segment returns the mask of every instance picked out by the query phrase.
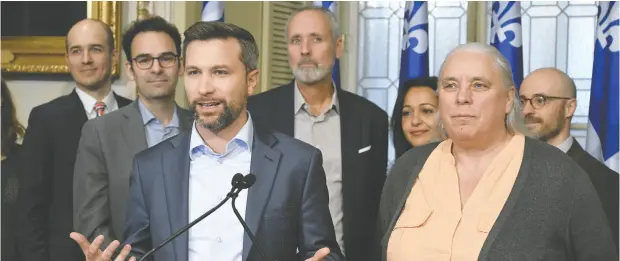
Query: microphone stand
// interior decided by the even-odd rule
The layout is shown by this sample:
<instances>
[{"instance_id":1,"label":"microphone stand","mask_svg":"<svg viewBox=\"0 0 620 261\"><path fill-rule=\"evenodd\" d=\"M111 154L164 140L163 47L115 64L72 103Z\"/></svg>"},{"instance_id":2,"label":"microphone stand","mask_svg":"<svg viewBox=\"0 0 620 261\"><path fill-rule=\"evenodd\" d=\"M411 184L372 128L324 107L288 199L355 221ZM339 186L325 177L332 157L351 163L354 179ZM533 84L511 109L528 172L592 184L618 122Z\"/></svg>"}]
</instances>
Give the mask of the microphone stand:
<instances>
[{"instance_id":1,"label":"microphone stand","mask_svg":"<svg viewBox=\"0 0 620 261\"><path fill-rule=\"evenodd\" d=\"M239 192L241 191L241 189L234 193L228 195L232 198L232 208L235 215L241 224L253 243L255 245L261 256L263 261L267 261L268 260L262 250L258 242L252 233L249 228L240 215L236 208L235 202Z\"/></svg>"},{"instance_id":2,"label":"microphone stand","mask_svg":"<svg viewBox=\"0 0 620 261\"><path fill-rule=\"evenodd\" d=\"M210 210L199 217L168 238L157 246L149 251L138 260L143 261L154 253L189 229L221 207L228 199L232 198L232 204L233 212L240 222L252 241L256 246L263 260L268 261L254 236L241 217L236 208L235 201L241 190L246 189L252 186L256 179L255 174L249 174L245 176L237 172L234 176L231 182L232 186L231 190L221 202ZM115 255L119 255L120 249L115 249Z\"/></svg>"},{"instance_id":3,"label":"microphone stand","mask_svg":"<svg viewBox=\"0 0 620 261\"><path fill-rule=\"evenodd\" d=\"M233 184L233 188L231 190L223 200L217 205L210 210L199 217L193 221L171 236L166 240L161 243L155 248L152 249L139 259L139 261L143 261L149 256L153 253L161 248L176 238L181 234L185 232L195 225L195 224L199 222L208 216L221 207L224 203L230 199L232 195L238 194L241 189ZM235 194L235 190L239 190L236 192Z\"/></svg>"}]
</instances>

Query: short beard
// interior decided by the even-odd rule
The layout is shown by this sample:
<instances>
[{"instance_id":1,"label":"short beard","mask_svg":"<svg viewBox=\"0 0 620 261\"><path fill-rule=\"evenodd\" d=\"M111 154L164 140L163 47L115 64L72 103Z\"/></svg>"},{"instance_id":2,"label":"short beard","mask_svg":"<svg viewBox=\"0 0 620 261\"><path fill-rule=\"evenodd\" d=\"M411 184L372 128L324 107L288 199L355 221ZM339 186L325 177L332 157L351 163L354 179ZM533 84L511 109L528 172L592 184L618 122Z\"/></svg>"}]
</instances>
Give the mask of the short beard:
<instances>
[{"instance_id":1,"label":"short beard","mask_svg":"<svg viewBox=\"0 0 620 261\"><path fill-rule=\"evenodd\" d=\"M313 85L319 83L331 74L331 68L323 68L319 67L313 68L303 68L297 67L299 68L294 69L293 74L296 80L304 84L309 85Z\"/></svg>"},{"instance_id":2,"label":"short beard","mask_svg":"<svg viewBox=\"0 0 620 261\"><path fill-rule=\"evenodd\" d=\"M196 108L197 104L193 104L192 109L194 112L194 117L197 123L204 128L207 129L213 133L218 134L224 129L229 126L238 118L241 113L241 109L236 109L232 106L227 103L224 103L224 111L219 115L215 121L211 122L206 122L200 118L200 115L196 112Z\"/></svg>"},{"instance_id":3,"label":"short beard","mask_svg":"<svg viewBox=\"0 0 620 261\"><path fill-rule=\"evenodd\" d=\"M537 137L534 137L542 141L547 142L551 139L554 138L559 135L563 126L559 126L553 129L541 129L541 131L533 134Z\"/></svg>"},{"instance_id":4,"label":"short beard","mask_svg":"<svg viewBox=\"0 0 620 261\"><path fill-rule=\"evenodd\" d=\"M560 116L556 119L556 123L555 126L551 126L545 125L545 123L541 121L537 121L542 123L542 125L540 130L538 131L530 130L536 139L537 139L544 142L548 142L549 140L554 138L558 136L561 132L564 127L564 123L562 115L558 115Z\"/></svg>"}]
</instances>

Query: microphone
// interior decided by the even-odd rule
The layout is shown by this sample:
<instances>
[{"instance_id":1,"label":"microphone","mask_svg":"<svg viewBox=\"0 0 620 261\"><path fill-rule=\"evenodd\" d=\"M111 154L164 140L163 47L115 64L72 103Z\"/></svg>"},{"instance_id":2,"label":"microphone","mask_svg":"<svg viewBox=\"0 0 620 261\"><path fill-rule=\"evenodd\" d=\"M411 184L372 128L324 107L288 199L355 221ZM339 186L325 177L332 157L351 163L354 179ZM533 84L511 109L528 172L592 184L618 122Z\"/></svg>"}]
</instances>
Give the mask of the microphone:
<instances>
[{"instance_id":1,"label":"microphone","mask_svg":"<svg viewBox=\"0 0 620 261\"><path fill-rule=\"evenodd\" d=\"M244 177L240 185L240 189L231 195L232 199L232 208L235 215L239 221L250 238L253 244L255 245L261 256L263 261L268 261L258 242L241 216L236 208L235 202L238 195L241 190L251 187L255 183L256 179L255 175L250 173Z\"/></svg>"},{"instance_id":2,"label":"microphone","mask_svg":"<svg viewBox=\"0 0 620 261\"><path fill-rule=\"evenodd\" d=\"M252 183L248 185L248 181L242 174L238 173L233 176L231 183L232 187L230 191L222 201L217 205L193 221L174 234L154 248L149 251L143 256L138 260L141 261L146 260L146 258L150 256L167 244L185 232L218 209L229 199L234 195L235 199L239 192L243 189L248 188L254 184L255 178L250 182ZM117 255L121 252L120 251L119 248L116 254ZM233 205L234 203L234 197L233 199Z\"/></svg>"}]
</instances>

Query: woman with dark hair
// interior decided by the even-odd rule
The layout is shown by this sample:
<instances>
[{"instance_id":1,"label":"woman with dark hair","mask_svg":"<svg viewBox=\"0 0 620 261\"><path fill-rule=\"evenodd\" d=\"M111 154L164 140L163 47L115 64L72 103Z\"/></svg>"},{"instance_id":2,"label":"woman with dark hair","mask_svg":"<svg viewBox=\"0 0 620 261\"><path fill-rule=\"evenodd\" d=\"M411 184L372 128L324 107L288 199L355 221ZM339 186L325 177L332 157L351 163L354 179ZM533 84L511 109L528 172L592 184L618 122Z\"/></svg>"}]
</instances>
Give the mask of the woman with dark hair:
<instances>
[{"instance_id":1,"label":"woman with dark hair","mask_svg":"<svg viewBox=\"0 0 620 261\"><path fill-rule=\"evenodd\" d=\"M7 86L3 78L1 81L1 114L2 119L1 132L1 156L2 160L1 171L2 200L1 207L2 215L1 228L2 232L1 241L1 260L18 260L14 229L15 225L15 207L18 191L17 175L18 177L21 161L21 146L16 141L23 136L26 129L17 120L15 107Z\"/></svg>"},{"instance_id":2,"label":"woman with dark hair","mask_svg":"<svg viewBox=\"0 0 620 261\"><path fill-rule=\"evenodd\" d=\"M439 124L438 101L436 92L437 88L437 77L421 77L408 80L401 86L394 108L390 125L392 129L393 142L397 158L411 148L442 140Z\"/></svg>"}]
</instances>

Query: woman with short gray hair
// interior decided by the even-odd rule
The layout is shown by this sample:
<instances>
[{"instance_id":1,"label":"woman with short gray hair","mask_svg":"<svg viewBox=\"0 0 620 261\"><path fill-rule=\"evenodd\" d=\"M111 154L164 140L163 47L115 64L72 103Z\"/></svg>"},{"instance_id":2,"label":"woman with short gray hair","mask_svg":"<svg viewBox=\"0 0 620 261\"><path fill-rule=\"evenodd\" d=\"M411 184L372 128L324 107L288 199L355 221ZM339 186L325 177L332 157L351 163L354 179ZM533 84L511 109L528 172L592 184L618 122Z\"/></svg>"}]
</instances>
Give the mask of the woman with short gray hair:
<instances>
[{"instance_id":1,"label":"woman with short gray hair","mask_svg":"<svg viewBox=\"0 0 620 261\"><path fill-rule=\"evenodd\" d=\"M400 157L393 166L384 186L379 215L379 234L383 251L382 260L396 261L413 260L487 260L491 261L514 260L524 261L533 260L559 261L564 260L617 260L616 249L599 199L586 173L566 155L550 145L527 137L519 111L510 66L494 47L473 42L458 47L449 54L441 68L438 87L440 116L443 128L449 138L441 142L413 148Z\"/></svg>"}]
</instances>

